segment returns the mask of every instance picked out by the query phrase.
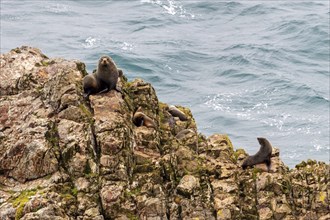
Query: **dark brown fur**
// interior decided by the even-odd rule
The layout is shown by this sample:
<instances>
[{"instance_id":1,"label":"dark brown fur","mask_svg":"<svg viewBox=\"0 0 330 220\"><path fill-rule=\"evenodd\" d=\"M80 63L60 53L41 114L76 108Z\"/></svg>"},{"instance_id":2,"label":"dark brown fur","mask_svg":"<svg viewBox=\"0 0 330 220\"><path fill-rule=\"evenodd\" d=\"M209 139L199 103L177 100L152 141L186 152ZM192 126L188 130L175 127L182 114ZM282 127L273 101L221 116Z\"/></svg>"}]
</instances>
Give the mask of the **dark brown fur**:
<instances>
[{"instance_id":1,"label":"dark brown fur","mask_svg":"<svg viewBox=\"0 0 330 220\"><path fill-rule=\"evenodd\" d=\"M90 94L101 93L106 92L112 90L117 90L116 85L118 80L119 74L119 72L113 60L108 56L102 56L99 61L97 70L90 75L85 76L83 81L84 97L88 97Z\"/></svg>"},{"instance_id":2,"label":"dark brown fur","mask_svg":"<svg viewBox=\"0 0 330 220\"><path fill-rule=\"evenodd\" d=\"M252 166L256 164L266 163L268 170L269 173L271 162L272 147L269 141L265 138L258 137L260 138L257 138L260 145L260 149L259 150L255 155L249 156L246 158L242 165L242 168L245 170L248 166Z\"/></svg>"},{"instance_id":3,"label":"dark brown fur","mask_svg":"<svg viewBox=\"0 0 330 220\"><path fill-rule=\"evenodd\" d=\"M188 120L186 115L181 111L173 105L171 105L170 107L169 105L169 108L168 112L174 117L180 117L178 118L182 121L186 121Z\"/></svg>"},{"instance_id":4,"label":"dark brown fur","mask_svg":"<svg viewBox=\"0 0 330 220\"><path fill-rule=\"evenodd\" d=\"M133 117L133 122L137 127L144 126L148 127L149 128L155 128L156 130L156 125L152 119L144 114L145 113L140 112L136 112Z\"/></svg>"}]
</instances>

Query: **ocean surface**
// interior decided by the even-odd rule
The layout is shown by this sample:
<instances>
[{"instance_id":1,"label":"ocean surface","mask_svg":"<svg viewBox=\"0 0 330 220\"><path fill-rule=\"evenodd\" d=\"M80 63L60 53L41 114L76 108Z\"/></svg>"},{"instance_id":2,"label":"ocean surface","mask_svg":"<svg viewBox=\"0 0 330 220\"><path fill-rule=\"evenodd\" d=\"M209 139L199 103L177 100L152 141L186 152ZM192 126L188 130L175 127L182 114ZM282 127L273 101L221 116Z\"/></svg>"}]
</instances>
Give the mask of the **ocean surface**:
<instances>
[{"instance_id":1,"label":"ocean surface","mask_svg":"<svg viewBox=\"0 0 330 220\"><path fill-rule=\"evenodd\" d=\"M207 0L203 1L191 0L146 0L118 1L98 0L94 1L78 0L57 1L35 0L1 0L1 53L7 53L10 49L26 45L40 48L48 57L62 57L68 59L78 59L86 63L89 73L95 68L99 57L104 54L110 55L130 81L138 77L152 83L160 100L166 103L190 107L197 122L198 130L208 136L214 133L227 133L236 148L243 148L251 155L260 149L256 137L266 137L272 144L280 149L280 157L291 168L301 161L309 158L329 162L329 140L329 89L330 85L329 66L330 59L329 18L329 1L227 1Z\"/></svg>"}]
</instances>

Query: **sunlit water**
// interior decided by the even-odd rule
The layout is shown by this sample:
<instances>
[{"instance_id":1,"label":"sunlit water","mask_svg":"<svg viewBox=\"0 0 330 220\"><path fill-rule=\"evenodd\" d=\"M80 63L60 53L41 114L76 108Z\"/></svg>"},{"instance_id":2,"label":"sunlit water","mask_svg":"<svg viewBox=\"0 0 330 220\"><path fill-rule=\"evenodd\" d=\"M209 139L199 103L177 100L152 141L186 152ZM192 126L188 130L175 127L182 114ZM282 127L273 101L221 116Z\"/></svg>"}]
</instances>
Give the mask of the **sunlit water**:
<instances>
[{"instance_id":1,"label":"sunlit water","mask_svg":"<svg viewBox=\"0 0 330 220\"><path fill-rule=\"evenodd\" d=\"M110 55L130 80L139 77L153 84L161 101L191 108L197 123L199 131L207 135L227 132L236 148L245 148L251 155L259 149L256 137L262 136L268 138L273 145L280 148L282 160L291 167L299 162L309 158L329 162L329 14L329 1L235 1L229 2L209 0L205 1L146 0L134 1L76 1L1 0L1 53L7 52L11 49L23 45L38 47L50 57L62 57L68 59L78 59L86 63L89 73L95 68L98 58L104 54Z\"/></svg>"}]
</instances>

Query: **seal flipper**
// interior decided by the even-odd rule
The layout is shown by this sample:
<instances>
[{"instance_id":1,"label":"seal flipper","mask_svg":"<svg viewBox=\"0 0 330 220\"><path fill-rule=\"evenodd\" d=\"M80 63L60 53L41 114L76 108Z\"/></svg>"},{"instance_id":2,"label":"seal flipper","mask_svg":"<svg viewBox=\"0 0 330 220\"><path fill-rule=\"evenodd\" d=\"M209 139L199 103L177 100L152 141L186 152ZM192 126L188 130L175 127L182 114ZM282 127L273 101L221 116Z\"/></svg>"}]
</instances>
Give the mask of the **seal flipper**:
<instances>
[{"instance_id":1,"label":"seal flipper","mask_svg":"<svg viewBox=\"0 0 330 220\"><path fill-rule=\"evenodd\" d=\"M83 97L84 99L88 99L89 95L91 94L91 90L87 90L89 91L83 93Z\"/></svg>"},{"instance_id":2,"label":"seal flipper","mask_svg":"<svg viewBox=\"0 0 330 220\"><path fill-rule=\"evenodd\" d=\"M109 90L109 88L106 88L104 89L97 93L99 93L99 94L108 92Z\"/></svg>"}]
</instances>

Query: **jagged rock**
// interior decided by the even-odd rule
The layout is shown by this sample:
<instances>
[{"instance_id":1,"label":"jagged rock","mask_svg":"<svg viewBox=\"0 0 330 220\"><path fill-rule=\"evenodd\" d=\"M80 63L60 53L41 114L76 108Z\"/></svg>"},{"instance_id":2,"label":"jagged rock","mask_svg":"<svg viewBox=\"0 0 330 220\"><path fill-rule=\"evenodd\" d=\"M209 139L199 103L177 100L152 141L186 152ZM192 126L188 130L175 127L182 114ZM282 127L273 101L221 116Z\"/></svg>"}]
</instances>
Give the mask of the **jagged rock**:
<instances>
[{"instance_id":1,"label":"jagged rock","mask_svg":"<svg viewBox=\"0 0 330 220\"><path fill-rule=\"evenodd\" d=\"M269 173L263 163L242 171L241 164L248 154L242 149L235 150L228 136L223 134L216 134L207 138L199 133L191 111L187 107L175 106L187 116L187 121L182 121L169 113L169 105L159 102L155 91L151 84L138 79L128 83L125 75L121 75L117 85L124 92L110 91L106 93L91 95L87 101L82 98L82 79L87 74L84 64L78 61L47 58L38 48L22 47L0 55L0 219L76 219L80 220L129 219L329 219L329 164L310 160L301 163L291 170L281 161L279 149L274 148L272 154L272 167ZM138 127L134 125L132 116L138 108L156 123L156 128Z\"/></svg>"},{"instance_id":2,"label":"jagged rock","mask_svg":"<svg viewBox=\"0 0 330 220\"><path fill-rule=\"evenodd\" d=\"M0 207L0 215L1 219L6 219L4 220L11 219L15 219L16 210L13 206L12 204L8 203L3 203Z\"/></svg>"},{"instance_id":3,"label":"jagged rock","mask_svg":"<svg viewBox=\"0 0 330 220\"><path fill-rule=\"evenodd\" d=\"M230 209L221 209L217 211L217 220L228 220L232 219L231 213Z\"/></svg>"},{"instance_id":4,"label":"jagged rock","mask_svg":"<svg viewBox=\"0 0 330 220\"><path fill-rule=\"evenodd\" d=\"M231 157L229 156L233 154L233 146L230 140L227 135L219 134L214 134L207 139L209 147L208 151L209 155L210 155L216 158L221 157L219 158L224 158L228 159Z\"/></svg>"},{"instance_id":5,"label":"jagged rock","mask_svg":"<svg viewBox=\"0 0 330 220\"><path fill-rule=\"evenodd\" d=\"M190 196L194 191L194 190L200 186L199 184L199 180L195 177L191 175L185 175L180 181L179 185L177 186L177 190L179 194L181 194L185 196Z\"/></svg>"},{"instance_id":6,"label":"jagged rock","mask_svg":"<svg viewBox=\"0 0 330 220\"><path fill-rule=\"evenodd\" d=\"M43 109L43 103L40 98L31 96L29 92L25 91L19 94L10 96L0 96L0 111L3 112L0 129L4 136L1 140L1 145L3 146L0 151L0 169L4 175L5 175L21 182L39 178L55 172L58 168L58 162L57 157L58 151L51 142L53 141L52 137L47 136L51 129L50 124L52 123L47 116L47 109Z\"/></svg>"},{"instance_id":7,"label":"jagged rock","mask_svg":"<svg viewBox=\"0 0 330 220\"><path fill-rule=\"evenodd\" d=\"M330 213L326 215L320 217L319 220L325 220L330 219Z\"/></svg>"},{"instance_id":8,"label":"jagged rock","mask_svg":"<svg viewBox=\"0 0 330 220\"><path fill-rule=\"evenodd\" d=\"M149 198L151 199L147 199L142 206L139 216L140 219L147 219L160 220L165 218L166 216L166 209L165 202L160 200L159 198Z\"/></svg>"},{"instance_id":9,"label":"jagged rock","mask_svg":"<svg viewBox=\"0 0 330 220\"><path fill-rule=\"evenodd\" d=\"M53 219L58 220L68 220L71 218L65 214L64 210L62 210L56 205L49 205L49 206L38 210L38 211L25 214L21 219L24 220L29 220L42 219L49 220Z\"/></svg>"},{"instance_id":10,"label":"jagged rock","mask_svg":"<svg viewBox=\"0 0 330 220\"><path fill-rule=\"evenodd\" d=\"M104 219L103 214L102 216L98 208L94 207L96 208L91 208L85 211L84 216L81 217L81 219L86 220L91 220L93 219L98 220L102 220Z\"/></svg>"},{"instance_id":11,"label":"jagged rock","mask_svg":"<svg viewBox=\"0 0 330 220\"><path fill-rule=\"evenodd\" d=\"M134 134L136 142L136 144L135 149L138 150L145 152L155 152L153 151L159 152L159 142L158 133L152 128L148 128L144 126L142 126L134 129Z\"/></svg>"},{"instance_id":12,"label":"jagged rock","mask_svg":"<svg viewBox=\"0 0 330 220\"><path fill-rule=\"evenodd\" d=\"M260 220L265 220L272 219L273 213L271 209L267 207L263 208L262 207L259 211L259 214Z\"/></svg>"}]
</instances>

